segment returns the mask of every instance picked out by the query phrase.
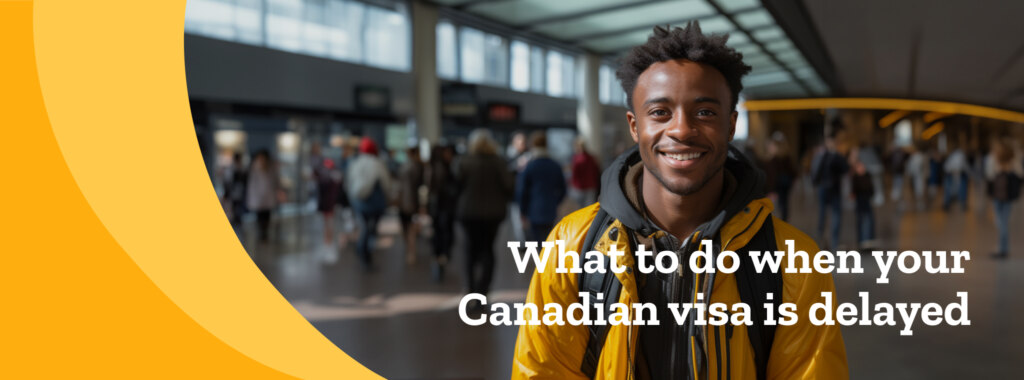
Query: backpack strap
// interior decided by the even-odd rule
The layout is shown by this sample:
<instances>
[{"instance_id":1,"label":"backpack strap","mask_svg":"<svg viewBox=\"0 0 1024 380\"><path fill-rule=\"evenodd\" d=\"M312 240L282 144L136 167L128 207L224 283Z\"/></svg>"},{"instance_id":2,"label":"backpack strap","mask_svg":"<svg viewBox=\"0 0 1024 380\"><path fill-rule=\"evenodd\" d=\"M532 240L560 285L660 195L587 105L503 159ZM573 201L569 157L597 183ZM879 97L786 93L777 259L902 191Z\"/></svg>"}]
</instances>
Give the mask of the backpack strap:
<instances>
[{"instance_id":1,"label":"backpack strap","mask_svg":"<svg viewBox=\"0 0 1024 380\"><path fill-rule=\"evenodd\" d=\"M579 292L585 293L591 307L591 313L595 313L598 307L603 307L606 315L610 315L613 304L618 300L621 289L621 284L611 271L611 258L606 255L601 255L604 266L608 270L604 273L589 273L585 272L578 274L578 284ZM580 369L588 378L594 378L601 353L608 334L609 325L592 325L588 326L587 344ZM599 209L588 231L579 253L583 257L585 253L591 251L599 240L601 235L614 220L604 209ZM596 299L597 292L604 295L602 300ZM626 233L614 229L608 233Z\"/></svg>"},{"instance_id":2,"label":"backpack strap","mask_svg":"<svg viewBox=\"0 0 1024 380\"><path fill-rule=\"evenodd\" d=\"M775 334L776 326L768 326L764 324L765 316L764 304L769 302L773 303L776 311L782 301L782 293L783 283L782 274L769 271L758 273L754 268L753 259L747 254L741 254L744 258L736 273L735 277L741 301L749 305L752 312L753 324L748 327L748 336L754 352L754 358L758 380L767 379L767 366L770 353ZM773 217L769 215L764 222L759 230L745 247L736 251L746 253L751 250L773 252L777 250L773 222ZM774 300L768 302L765 295L771 291Z\"/></svg>"},{"instance_id":3,"label":"backpack strap","mask_svg":"<svg viewBox=\"0 0 1024 380\"><path fill-rule=\"evenodd\" d=\"M768 272L758 273L753 268L753 259L748 255L742 255L747 257L737 271L735 276L740 295L741 301L750 306L754 324L748 327L748 337L754 352L754 360L759 380L767 379L767 371L768 359L775 334L775 326L764 326L765 314L763 304L767 302L766 293L771 292L774 296L772 302L776 310L781 303L783 283L781 273ZM601 302L605 310L605 315L611 315L611 305L617 301L621 290L621 284L610 270L605 273L589 273L585 272L578 274L578 291L587 294L593 313ZM607 337L609 326L589 325L586 348L580 369L588 378L594 379L601 353ZM777 250L773 222L773 217L769 216L748 244L738 252L753 250L773 252ZM614 220L601 208L592 222L579 253L583 255L593 249L600 236ZM611 268L610 257L603 255L604 268ZM605 294L603 300L597 301L596 293ZM626 233L626 231L609 231L609 233Z\"/></svg>"}]
</instances>

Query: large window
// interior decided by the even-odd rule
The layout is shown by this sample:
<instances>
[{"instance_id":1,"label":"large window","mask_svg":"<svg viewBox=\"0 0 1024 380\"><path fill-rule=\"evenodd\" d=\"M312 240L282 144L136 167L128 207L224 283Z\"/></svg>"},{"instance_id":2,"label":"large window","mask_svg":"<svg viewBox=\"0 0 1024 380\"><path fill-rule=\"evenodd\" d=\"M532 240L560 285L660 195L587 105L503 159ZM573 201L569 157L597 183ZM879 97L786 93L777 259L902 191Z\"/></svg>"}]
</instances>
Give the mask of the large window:
<instances>
[{"instance_id":1,"label":"large window","mask_svg":"<svg viewBox=\"0 0 1024 380\"><path fill-rule=\"evenodd\" d=\"M542 48L534 46L530 51L530 65L531 69L530 74L530 91L537 93L545 93L545 77L544 62L545 64L544 51Z\"/></svg>"},{"instance_id":2,"label":"large window","mask_svg":"<svg viewBox=\"0 0 1024 380\"><path fill-rule=\"evenodd\" d=\"M437 76L444 79L508 88L516 91L536 93L559 97L574 98L581 92L576 88L582 83L575 68L576 56L520 40L507 38L467 26L457 25L447 20L442 20L437 24L436 31Z\"/></svg>"},{"instance_id":3,"label":"large window","mask_svg":"<svg viewBox=\"0 0 1024 380\"><path fill-rule=\"evenodd\" d=\"M508 86L509 82L509 47L506 39L496 35L491 34L487 34L485 38L485 49L484 56L485 62L484 66L485 76L485 83L497 86Z\"/></svg>"},{"instance_id":4,"label":"large window","mask_svg":"<svg viewBox=\"0 0 1024 380\"><path fill-rule=\"evenodd\" d=\"M436 56L437 72L438 76L445 79L454 80L458 78L458 68L456 27L449 22L443 21L437 24L436 31Z\"/></svg>"},{"instance_id":5,"label":"large window","mask_svg":"<svg viewBox=\"0 0 1024 380\"><path fill-rule=\"evenodd\" d=\"M485 84L504 87L509 83L509 58L507 40L497 35L487 33L468 27L460 27L459 32L459 67L461 80L468 83Z\"/></svg>"},{"instance_id":6,"label":"large window","mask_svg":"<svg viewBox=\"0 0 1024 380\"><path fill-rule=\"evenodd\" d=\"M547 73L546 80L547 87L546 91L548 95L558 97L575 97L575 84L576 72L574 68L575 64L574 57L550 49L547 53L546 65Z\"/></svg>"},{"instance_id":7,"label":"large window","mask_svg":"<svg viewBox=\"0 0 1024 380\"><path fill-rule=\"evenodd\" d=\"M600 68L599 73L599 99L601 103L610 105L621 106L625 106L625 94L621 87L621 85L615 74L615 69L604 63Z\"/></svg>"},{"instance_id":8,"label":"large window","mask_svg":"<svg viewBox=\"0 0 1024 380\"><path fill-rule=\"evenodd\" d=\"M185 26L185 32L209 37L315 56L334 59L399 71L409 71L411 67L411 21L405 2L395 1L392 7L384 7L351 0L190 0L187 4ZM379 0L375 4L384 4L387 0Z\"/></svg>"},{"instance_id":9,"label":"large window","mask_svg":"<svg viewBox=\"0 0 1024 380\"><path fill-rule=\"evenodd\" d=\"M459 33L460 61L460 77L462 81L470 83L482 83L484 76L484 33L478 30L466 27L461 27Z\"/></svg>"},{"instance_id":10,"label":"large window","mask_svg":"<svg viewBox=\"0 0 1024 380\"><path fill-rule=\"evenodd\" d=\"M365 61L368 65L402 71L407 71L411 69L411 48L410 24L408 18L396 12L376 7L367 7L367 25L365 29L364 40L366 56Z\"/></svg>"},{"instance_id":11,"label":"large window","mask_svg":"<svg viewBox=\"0 0 1024 380\"><path fill-rule=\"evenodd\" d=\"M530 46L523 42L514 40L511 44L511 75L510 88L517 91L526 92L530 90L531 69L530 64Z\"/></svg>"}]
</instances>

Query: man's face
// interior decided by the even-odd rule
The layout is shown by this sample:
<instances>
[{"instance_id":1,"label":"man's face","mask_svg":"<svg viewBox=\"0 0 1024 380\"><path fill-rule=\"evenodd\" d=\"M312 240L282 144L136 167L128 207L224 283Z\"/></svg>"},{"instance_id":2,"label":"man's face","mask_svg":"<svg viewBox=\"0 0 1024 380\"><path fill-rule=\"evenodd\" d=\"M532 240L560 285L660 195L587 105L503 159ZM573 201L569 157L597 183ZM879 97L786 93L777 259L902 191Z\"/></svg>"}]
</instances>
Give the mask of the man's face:
<instances>
[{"instance_id":1,"label":"man's face","mask_svg":"<svg viewBox=\"0 0 1024 380\"><path fill-rule=\"evenodd\" d=\"M633 111L626 112L631 134L638 147L646 171L654 176L670 192L680 195L690 195L699 190L720 172L725 162L729 144L735 131L736 112L731 110L731 95L724 77L719 71L707 65L680 59L655 63L640 75L633 93Z\"/></svg>"}]
</instances>

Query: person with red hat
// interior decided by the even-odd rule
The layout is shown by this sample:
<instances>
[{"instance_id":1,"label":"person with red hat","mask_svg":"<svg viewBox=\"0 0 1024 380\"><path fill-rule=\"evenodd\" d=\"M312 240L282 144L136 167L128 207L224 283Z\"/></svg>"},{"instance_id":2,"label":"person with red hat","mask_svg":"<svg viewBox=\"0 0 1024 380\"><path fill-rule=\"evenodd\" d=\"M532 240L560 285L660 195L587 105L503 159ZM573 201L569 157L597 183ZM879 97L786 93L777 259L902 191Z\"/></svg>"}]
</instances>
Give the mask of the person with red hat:
<instances>
[{"instance_id":1,"label":"person with red hat","mask_svg":"<svg viewBox=\"0 0 1024 380\"><path fill-rule=\"evenodd\" d=\"M363 137L359 145L359 155L349 164L346 176L346 190L352 205L353 210L358 214L361 230L357 245L357 253L365 270L369 271L372 265L371 252L373 244L377 231L377 225L388 205L387 195L392 182L385 164L377 157L378 151L377 145L370 137Z\"/></svg>"}]
</instances>

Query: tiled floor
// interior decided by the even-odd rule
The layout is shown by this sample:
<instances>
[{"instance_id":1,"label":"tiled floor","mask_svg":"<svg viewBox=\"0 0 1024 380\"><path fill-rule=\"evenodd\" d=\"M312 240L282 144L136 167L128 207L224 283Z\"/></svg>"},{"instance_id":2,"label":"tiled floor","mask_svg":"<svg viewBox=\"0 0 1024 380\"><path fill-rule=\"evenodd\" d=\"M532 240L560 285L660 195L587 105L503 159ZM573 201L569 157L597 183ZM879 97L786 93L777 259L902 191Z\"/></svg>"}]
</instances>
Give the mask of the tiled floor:
<instances>
[{"instance_id":1,"label":"tiled floor","mask_svg":"<svg viewBox=\"0 0 1024 380\"><path fill-rule=\"evenodd\" d=\"M252 256L269 279L322 333L346 352L379 374L392 379L500 379L509 377L517 327L465 326L455 311L462 294L461 257L458 242L453 263L443 283L431 282L428 240L420 240L418 262L410 266L405 263L395 217L386 218L381 227L383 235L376 253L377 272L363 274L349 246L339 252L323 247L320 219L310 216L280 223L277 243L257 244L241 234ZM852 377L856 379L942 379L1019 378L1024 354L1024 249L1018 249L1006 260L992 260L987 254L995 248L995 234L990 208L979 198L972 197L972 206L986 206L946 213L939 210L901 213L890 203L876 209L881 248L905 250L970 250L971 258L963 275L891 274L890 285L875 284L877 271L870 257L865 254L865 275L835 275L840 302L856 302L859 290L871 292L871 302L954 302L956 291L968 291L971 326L932 327L916 322L913 336L900 336L898 327L843 327ZM523 299L530 276L519 274L508 251L499 248L491 300L514 301ZM818 215L813 200L795 193L792 223L814 236ZM853 242L853 212L846 210L841 242ZM1024 205L1016 204L1011 224L1015 231L1024 231ZM499 242L504 242L511 230L506 223L499 232ZM1012 246L1024 247L1024 236L1012 237Z\"/></svg>"}]
</instances>

